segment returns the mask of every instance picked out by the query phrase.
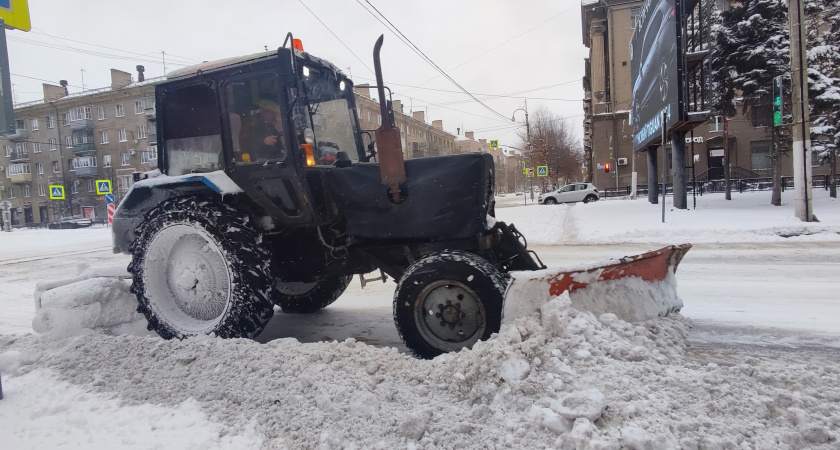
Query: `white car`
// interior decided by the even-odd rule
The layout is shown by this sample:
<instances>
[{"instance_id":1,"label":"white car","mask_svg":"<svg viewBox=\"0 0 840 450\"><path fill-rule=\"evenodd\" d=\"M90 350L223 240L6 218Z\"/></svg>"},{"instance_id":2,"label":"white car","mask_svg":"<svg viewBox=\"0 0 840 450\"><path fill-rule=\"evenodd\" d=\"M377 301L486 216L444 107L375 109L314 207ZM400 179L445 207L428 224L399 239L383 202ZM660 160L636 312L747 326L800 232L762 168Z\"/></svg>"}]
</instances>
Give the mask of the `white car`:
<instances>
[{"instance_id":1,"label":"white car","mask_svg":"<svg viewBox=\"0 0 840 450\"><path fill-rule=\"evenodd\" d=\"M539 203L544 204L570 203L575 202L582 202L587 203L599 200L599 196L598 189L591 183L574 183L562 187L554 191L552 191L538 197Z\"/></svg>"}]
</instances>

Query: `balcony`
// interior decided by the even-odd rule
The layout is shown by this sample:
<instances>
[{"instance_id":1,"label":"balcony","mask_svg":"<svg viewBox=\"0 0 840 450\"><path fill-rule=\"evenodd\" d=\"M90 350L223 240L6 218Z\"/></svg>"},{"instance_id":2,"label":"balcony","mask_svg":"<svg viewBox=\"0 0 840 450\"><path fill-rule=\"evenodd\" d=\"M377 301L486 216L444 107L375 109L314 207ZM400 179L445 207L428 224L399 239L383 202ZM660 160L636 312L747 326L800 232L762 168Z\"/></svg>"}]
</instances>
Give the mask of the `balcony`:
<instances>
[{"instance_id":1,"label":"balcony","mask_svg":"<svg viewBox=\"0 0 840 450\"><path fill-rule=\"evenodd\" d=\"M70 126L72 130L91 130L94 128L94 124L93 120L89 119L82 119L78 120L74 120L70 122Z\"/></svg>"},{"instance_id":2,"label":"balcony","mask_svg":"<svg viewBox=\"0 0 840 450\"><path fill-rule=\"evenodd\" d=\"M88 143L79 143L73 145L73 151L74 155L81 155L96 151L96 147L95 143L90 142Z\"/></svg>"},{"instance_id":3,"label":"balcony","mask_svg":"<svg viewBox=\"0 0 840 450\"><path fill-rule=\"evenodd\" d=\"M30 183L32 179L30 165L27 163L10 164L7 169L7 174L11 180L11 182L17 184L26 183Z\"/></svg>"},{"instance_id":4,"label":"balcony","mask_svg":"<svg viewBox=\"0 0 840 450\"><path fill-rule=\"evenodd\" d=\"M147 136L147 142L149 145L153 145L157 144L157 137L156 133L149 133Z\"/></svg>"},{"instance_id":5,"label":"balcony","mask_svg":"<svg viewBox=\"0 0 840 450\"><path fill-rule=\"evenodd\" d=\"M77 177L86 178L94 178L98 177L98 167L75 167L74 171Z\"/></svg>"},{"instance_id":6,"label":"balcony","mask_svg":"<svg viewBox=\"0 0 840 450\"><path fill-rule=\"evenodd\" d=\"M13 142L19 142L24 141L29 139L30 135L28 130L24 129L16 129L14 134L10 134L5 136L6 139Z\"/></svg>"},{"instance_id":7,"label":"balcony","mask_svg":"<svg viewBox=\"0 0 840 450\"><path fill-rule=\"evenodd\" d=\"M146 117L148 121L153 122L156 120L156 108L154 107L148 107L150 108L145 108L144 111Z\"/></svg>"},{"instance_id":8,"label":"balcony","mask_svg":"<svg viewBox=\"0 0 840 450\"><path fill-rule=\"evenodd\" d=\"M9 158L11 163L22 163L29 162L29 156L28 152L21 152L15 151L10 154Z\"/></svg>"},{"instance_id":9,"label":"balcony","mask_svg":"<svg viewBox=\"0 0 840 450\"><path fill-rule=\"evenodd\" d=\"M10 178L12 183L17 184L26 184L31 183L32 179L32 177L31 173L19 173L21 174L11 175Z\"/></svg>"}]
</instances>

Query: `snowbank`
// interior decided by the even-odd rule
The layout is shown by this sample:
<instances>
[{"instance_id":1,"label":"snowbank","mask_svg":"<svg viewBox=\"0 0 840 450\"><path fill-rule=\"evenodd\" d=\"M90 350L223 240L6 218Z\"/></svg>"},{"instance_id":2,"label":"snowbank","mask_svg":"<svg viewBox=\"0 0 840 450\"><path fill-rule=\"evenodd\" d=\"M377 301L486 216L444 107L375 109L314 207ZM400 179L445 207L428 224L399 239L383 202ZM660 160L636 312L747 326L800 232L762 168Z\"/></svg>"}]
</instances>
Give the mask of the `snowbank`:
<instances>
[{"instance_id":1,"label":"snowbank","mask_svg":"<svg viewBox=\"0 0 840 450\"><path fill-rule=\"evenodd\" d=\"M796 218L791 203L793 192L783 192L783 205L778 207L770 205L770 192L734 193L732 201L726 201L722 194L707 194L697 198L697 209L673 210L670 196L666 200L666 223L661 222L661 205L650 205L645 197L632 200L609 199L587 204L535 205L522 206L522 196L498 198L497 219L515 224L531 244L547 245L592 243L601 244L624 243L652 243L664 245L687 242L693 243L771 242L789 239L800 240L840 241L840 201L830 198L826 191L816 190L814 194L814 211L821 222L805 223ZM694 204L689 197L689 209Z\"/></svg>"}]
</instances>

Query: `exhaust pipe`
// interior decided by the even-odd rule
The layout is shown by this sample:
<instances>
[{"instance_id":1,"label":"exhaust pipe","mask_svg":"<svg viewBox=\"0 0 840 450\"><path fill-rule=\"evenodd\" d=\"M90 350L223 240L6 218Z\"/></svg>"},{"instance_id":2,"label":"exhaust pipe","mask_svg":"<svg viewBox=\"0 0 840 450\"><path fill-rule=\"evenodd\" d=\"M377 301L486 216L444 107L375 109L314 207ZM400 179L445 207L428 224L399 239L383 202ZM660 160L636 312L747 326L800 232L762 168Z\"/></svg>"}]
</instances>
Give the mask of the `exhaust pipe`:
<instances>
[{"instance_id":1,"label":"exhaust pipe","mask_svg":"<svg viewBox=\"0 0 840 450\"><path fill-rule=\"evenodd\" d=\"M380 61L380 51L385 35L381 35L376 42L373 53L377 88L382 120L382 124L375 132L375 136L378 150L377 157L379 164L382 184L388 187L388 191L391 201L397 204L402 203L405 197L400 185L405 182L405 167L401 144L400 131L391 120L388 112Z\"/></svg>"}]
</instances>

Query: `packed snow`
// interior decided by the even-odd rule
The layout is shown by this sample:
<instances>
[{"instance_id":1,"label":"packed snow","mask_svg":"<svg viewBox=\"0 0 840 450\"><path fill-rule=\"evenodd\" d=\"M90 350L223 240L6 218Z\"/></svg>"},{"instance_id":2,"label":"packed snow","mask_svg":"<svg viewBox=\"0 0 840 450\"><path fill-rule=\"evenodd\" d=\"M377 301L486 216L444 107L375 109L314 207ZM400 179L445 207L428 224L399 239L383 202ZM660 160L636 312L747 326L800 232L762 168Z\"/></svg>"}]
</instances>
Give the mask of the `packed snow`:
<instances>
[{"instance_id":1,"label":"packed snow","mask_svg":"<svg viewBox=\"0 0 840 450\"><path fill-rule=\"evenodd\" d=\"M533 309L504 324L500 334L467 350L425 361L412 358L399 343L390 315L394 282L370 284L363 292L355 282L340 300L322 312L306 316L277 314L257 341L205 337L166 341L147 331L125 279L94 278L44 291L37 311L32 296L37 281L76 277L81 262L124 269L128 257L110 254L108 228L80 230L21 230L0 234L0 309L0 358L4 398L0 403L0 437L7 448L413 448L567 448L571 449L764 448L839 448L840 428L840 299L840 204L818 191L813 208L821 222L806 225L794 219L792 206L770 207L768 193L739 194L729 203L714 195L699 197L697 210L667 210L664 225L658 207L640 199L553 206L521 205L522 196L497 198L497 218L516 224L549 267L572 266L683 242L698 244L687 255L676 274L677 290L685 304L682 313L634 323L611 312L583 310L569 294L532 301Z\"/></svg>"}]
</instances>

